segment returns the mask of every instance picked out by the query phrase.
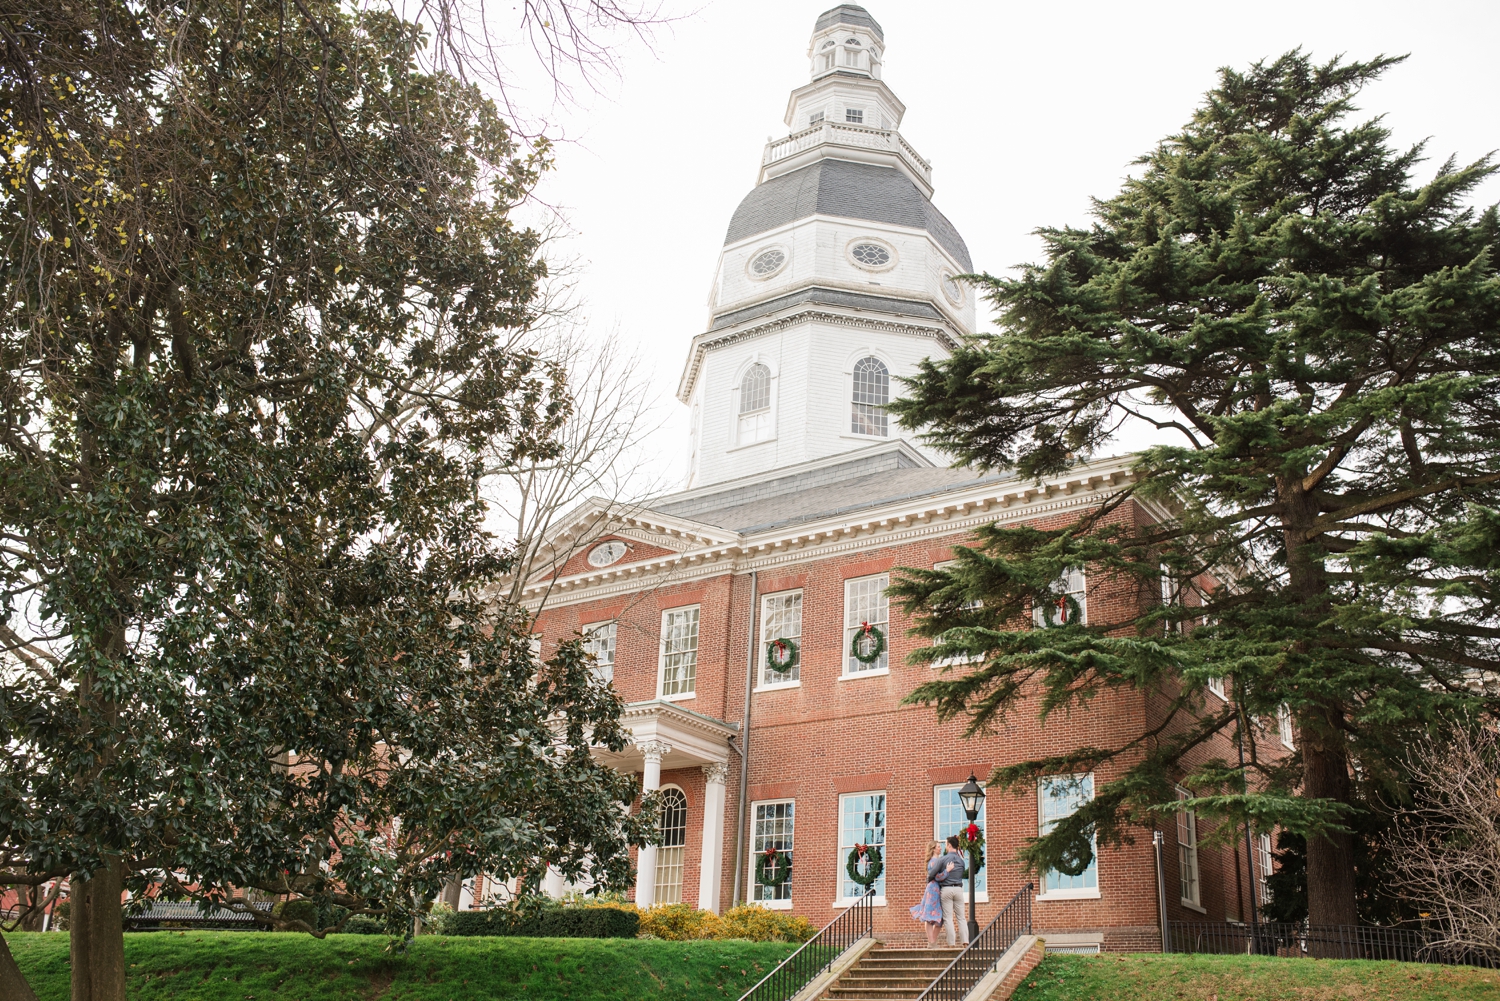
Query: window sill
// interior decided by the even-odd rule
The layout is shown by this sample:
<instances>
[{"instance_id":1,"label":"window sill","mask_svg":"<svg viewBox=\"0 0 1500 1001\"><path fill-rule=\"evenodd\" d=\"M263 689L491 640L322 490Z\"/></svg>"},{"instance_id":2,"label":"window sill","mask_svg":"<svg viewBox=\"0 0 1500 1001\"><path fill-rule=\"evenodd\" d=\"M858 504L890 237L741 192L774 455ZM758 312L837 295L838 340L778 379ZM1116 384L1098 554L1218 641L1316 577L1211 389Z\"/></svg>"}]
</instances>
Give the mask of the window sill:
<instances>
[{"instance_id":1,"label":"window sill","mask_svg":"<svg viewBox=\"0 0 1500 1001\"><path fill-rule=\"evenodd\" d=\"M1183 897L1180 901L1182 906L1188 909L1206 916L1208 912L1206 908Z\"/></svg>"},{"instance_id":2,"label":"window sill","mask_svg":"<svg viewBox=\"0 0 1500 1001\"><path fill-rule=\"evenodd\" d=\"M886 441L891 440L892 435L873 435L859 434L851 432L847 432L838 436L843 439L861 441Z\"/></svg>"},{"instance_id":3,"label":"window sill","mask_svg":"<svg viewBox=\"0 0 1500 1001\"><path fill-rule=\"evenodd\" d=\"M751 906L757 906L769 910L791 910L794 902L790 899L779 899L777 900L751 900L746 903Z\"/></svg>"},{"instance_id":4,"label":"window sill","mask_svg":"<svg viewBox=\"0 0 1500 1001\"><path fill-rule=\"evenodd\" d=\"M726 453L731 453L775 442L777 439L776 435L772 437L753 442L735 444L726 449Z\"/></svg>"},{"instance_id":5,"label":"window sill","mask_svg":"<svg viewBox=\"0 0 1500 1001\"><path fill-rule=\"evenodd\" d=\"M689 693L682 693L671 695L659 695L658 698L662 701L673 702L691 700L696 699L696 691Z\"/></svg>"},{"instance_id":6,"label":"window sill","mask_svg":"<svg viewBox=\"0 0 1500 1001\"><path fill-rule=\"evenodd\" d=\"M847 681L858 680L871 677L884 676L891 674L889 668L882 668L884 669L871 670L853 674L842 674L835 680L842 681Z\"/></svg>"},{"instance_id":7,"label":"window sill","mask_svg":"<svg viewBox=\"0 0 1500 1001\"><path fill-rule=\"evenodd\" d=\"M1078 900L1101 899L1101 893L1096 887L1087 889L1063 890L1050 891L1033 898L1037 901L1044 902L1070 900Z\"/></svg>"},{"instance_id":8,"label":"window sill","mask_svg":"<svg viewBox=\"0 0 1500 1001\"><path fill-rule=\"evenodd\" d=\"M842 898L834 900L831 906L835 908L848 908L860 902L864 898ZM871 899L871 905L875 907L883 907L887 905L887 898L883 896L877 896Z\"/></svg>"},{"instance_id":9,"label":"window sill","mask_svg":"<svg viewBox=\"0 0 1500 1001\"><path fill-rule=\"evenodd\" d=\"M792 689L801 687L800 679L798 680L780 682L760 685L751 690L755 693Z\"/></svg>"}]
</instances>

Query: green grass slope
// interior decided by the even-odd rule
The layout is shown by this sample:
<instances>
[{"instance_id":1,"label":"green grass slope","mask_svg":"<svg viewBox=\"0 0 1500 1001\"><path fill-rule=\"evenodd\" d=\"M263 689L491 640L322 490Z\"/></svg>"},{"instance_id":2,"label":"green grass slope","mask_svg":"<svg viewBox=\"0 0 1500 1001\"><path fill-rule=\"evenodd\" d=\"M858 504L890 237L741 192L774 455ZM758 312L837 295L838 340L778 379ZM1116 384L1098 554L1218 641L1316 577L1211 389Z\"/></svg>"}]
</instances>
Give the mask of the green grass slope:
<instances>
[{"instance_id":1,"label":"green grass slope","mask_svg":"<svg viewBox=\"0 0 1500 1001\"><path fill-rule=\"evenodd\" d=\"M1500 1001L1500 972L1464 967L1374 961L1286 959L1242 956L1204 956L1145 954L1104 956L1048 955L1015 991L1014 1001Z\"/></svg>"},{"instance_id":2,"label":"green grass slope","mask_svg":"<svg viewBox=\"0 0 1500 1001\"><path fill-rule=\"evenodd\" d=\"M126 935L127 993L131 1001L405 1001L470 1001L525 998L529 1001L603 1001L736 999L796 947L788 944L750 942L421 937L413 941L405 955L387 954L385 937L340 935L322 941L292 933L157 932ZM6 938L21 969L43 1001L67 1001L69 970L66 934L10 934Z\"/></svg>"}]
</instances>

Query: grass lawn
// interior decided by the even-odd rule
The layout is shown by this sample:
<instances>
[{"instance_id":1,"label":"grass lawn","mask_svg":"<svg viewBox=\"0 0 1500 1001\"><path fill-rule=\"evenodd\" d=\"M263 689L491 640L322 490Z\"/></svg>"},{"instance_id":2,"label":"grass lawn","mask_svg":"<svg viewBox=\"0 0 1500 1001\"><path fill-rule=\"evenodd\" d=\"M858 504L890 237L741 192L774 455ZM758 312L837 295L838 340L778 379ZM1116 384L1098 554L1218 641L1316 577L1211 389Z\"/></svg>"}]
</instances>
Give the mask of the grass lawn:
<instances>
[{"instance_id":1,"label":"grass lawn","mask_svg":"<svg viewBox=\"0 0 1500 1001\"><path fill-rule=\"evenodd\" d=\"M1015 991L1015 1001L1500 1001L1500 971L1384 961L1281 959L1271 957L1138 954L1103 956L1048 955Z\"/></svg>"},{"instance_id":2,"label":"grass lawn","mask_svg":"<svg viewBox=\"0 0 1500 1001\"><path fill-rule=\"evenodd\" d=\"M535 1001L600 1001L736 999L796 947L785 944L752 942L419 937L404 955L387 954L385 936L339 935L321 941L292 933L214 932L151 932L126 934L127 993L131 1001L335 1001L378 998L382 1001L476 1001L490 998ZM68 936L64 933L6 935L17 962L42 1001L66 1001L69 993Z\"/></svg>"}]
</instances>

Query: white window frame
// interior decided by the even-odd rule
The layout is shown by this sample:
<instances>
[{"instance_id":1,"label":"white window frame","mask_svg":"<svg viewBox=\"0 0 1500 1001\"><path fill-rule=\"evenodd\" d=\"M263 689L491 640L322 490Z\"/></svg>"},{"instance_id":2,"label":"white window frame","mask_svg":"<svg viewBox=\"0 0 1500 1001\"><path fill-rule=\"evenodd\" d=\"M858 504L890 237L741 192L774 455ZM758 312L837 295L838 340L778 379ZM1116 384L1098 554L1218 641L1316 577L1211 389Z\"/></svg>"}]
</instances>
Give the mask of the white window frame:
<instances>
[{"instance_id":1,"label":"white window frame","mask_svg":"<svg viewBox=\"0 0 1500 1001\"><path fill-rule=\"evenodd\" d=\"M696 697L696 673L697 659L701 637L701 606L697 604L662 609L661 625L659 641L659 654L657 698L667 701L689 700ZM666 690L666 672L669 616L689 613L693 613L694 633L691 665L692 677L691 686L687 691L668 694Z\"/></svg>"},{"instance_id":2,"label":"white window frame","mask_svg":"<svg viewBox=\"0 0 1500 1001\"><path fill-rule=\"evenodd\" d=\"M845 810L844 805L846 800L857 797L881 797L881 808L882 824L880 828L881 836L878 846L882 849L883 860L886 853L887 837L889 821L889 801L885 790L873 790L840 794L837 803L838 814L836 819L839 848L836 854L836 885L839 893L832 906L837 907L849 907L861 898L844 896L844 884L847 878L846 863L848 852L853 847L854 841L844 846L845 836L844 820ZM872 898L873 906L886 906L886 895L882 891ZM886 886L886 872L882 873L877 883L883 891Z\"/></svg>"},{"instance_id":3,"label":"white window frame","mask_svg":"<svg viewBox=\"0 0 1500 1001\"><path fill-rule=\"evenodd\" d=\"M842 663L841 680L885 675L889 674L891 636L890 631L889 600L885 592L889 585L889 573L874 574L844 580L844 600L842 642ZM880 628L886 639L886 649L872 665L861 664L850 651L855 631L861 628L864 621ZM878 620L866 618L851 619L851 587L871 581L879 581L876 598L878 608L883 614L883 619Z\"/></svg>"},{"instance_id":4,"label":"white window frame","mask_svg":"<svg viewBox=\"0 0 1500 1001\"><path fill-rule=\"evenodd\" d=\"M1274 872L1274 864L1271 835L1266 832L1257 836L1255 844L1256 848L1257 876L1256 883L1259 896L1259 906L1263 907L1270 902L1270 896L1267 879Z\"/></svg>"},{"instance_id":5,"label":"white window frame","mask_svg":"<svg viewBox=\"0 0 1500 1001\"><path fill-rule=\"evenodd\" d=\"M1284 748L1291 750L1296 750L1294 722L1289 707L1283 703L1278 706L1276 716L1279 739Z\"/></svg>"},{"instance_id":6,"label":"white window frame","mask_svg":"<svg viewBox=\"0 0 1500 1001\"><path fill-rule=\"evenodd\" d=\"M864 109L860 108L845 108L845 123L850 124L864 124Z\"/></svg>"},{"instance_id":7,"label":"white window frame","mask_svg":"<svg viewBox=\"0 0 1500 1001\"><path fill-rule=\"evenodd\" d=\"M598 661L592 671L602 682L609 683L613 682L617 646L618 624L617 620L611 619L583 625L580 631L584 639L584 647L586 651L592 653L598 658L597 640L595 634L608 630L607 643L609 658L607 662Z\"/></svg>"},{"instance_id":8,"label":"white window frame","mask_svg":"<svg viewBox=\"0 0 1500 1001\"><path fill-rule=\"evenodd\" d=\"M1225 686L1226 678L1222 676L1208 678L1206 685L1207 689L1221 700L1228 701L1227 690Z\"/></svg>"},{"instance_id":9,"label":"white window frame","mask_svg":"<svg viewBox=\"0 0 1500 1001\"><path fill-rule=\"evenodd\" d=\"M933 839L944 843L946 837L958 831L950 830L945 833L940 820L940 804L942 793L950 790L955 792L963 787L964 783L941 784L933 786ZM986 864L976 875L975 898L976 903L988 903L987 876L990 866L989 852L986 850ZM987 835L987 798L981 802L980 812L976 822ZM960 829L968 823L960 805L961 822L958 829ZM981 788L985 788L985 784L980 782Z\"/></svg>"},{"instance_id":10,"label":"white window frame","mask_svg":"<svg viewBox=\"0 0 1500 1001\"><path fill-rule=\"evenodd\" d=\"M820 111L810 112L808 126L811 127L819 125L824 122L826 115L825 111L819 110Z\"/></svg>"},{"instance_id":11,"label":"white window frame","mask_svg":"<svg viewBox=\"0 0 1500 1001\"><path fill-rule=\"evenodd\" d=\"M758 356L748 360L738 374L731 392L733 416L732 448L746 448L777 440L777 373L763 358ZM757 364L767 370L767 406L748 413L742 413L744 379ZM764 433L747 433L747 428L761 428Z\"/></svg>"},{"instance_id":12,"label":"white window frame","mask_svg":"<svg viewBox=\"0 0 1500 1001\"><path fill-rule=\"evenodd\" d=\"M758 655L757 684L754 691L758 692L801 687L802 618L804 598L802 588L762 595L760 613L760 639ZM769 643L778 638L789 638L794 640L798 646L799 656L795 677L777 681L767 680L771 672L767 652ZM794 598L797 603L797 634L771 629L768 608L772 601L785 601Z\"/></svg>"},{"instance_id":13,"label":"white window frame","mask_svg":"<svg viewBox=\"0 0 1500 1001\"><path fill-rule=\"evenodd\" d=\"M787 882L791 884L787 897L780 899L764 899L755 896L756 887L755 872L759 855L765 849L759 845L762 837L755 828L760 821L757 815L762 807L786 806L788 810L787 822L790 829L790 839L782 838L777 840L791 840L792 846L781 849L795 861L795 798L769 800L753 801L750 808L751 826L751 852L745 886L750 888L750 903L772 910L792 910L796 887L795 883L796 873L794 863L793 874Z\"/></svg>"},{"instance_id":14,"label":"white window frame","mask_svg":"<svg viewBox=\"0 0 1500 1001\"><path fill-rule=\"evenodd\" d=\"M1079 608L1079 624L1088 625L1087 576L1085 567L1077 566L1069 568L1049 586L1049 593L1060 596L1073 596ZM1033 625L1038 628L1048 628L1041 606L1037 604L1032 611Z\"/></svg>"},{"instance_id":15,"label":"white window frame","mask_svg":"<svg viewBox=\"0 0 1500 1001\"><path fill-rule=\"evenodd\" d=\"M1039 878L1040 892L1036 899L1040 901L1059 900L1098 899L1102 896L1099 887L1099 858L1096 837L1093 846L1093 860L1091 864L1095 886L1048 889L1047 884L1048 873L1042 873ZM1075 781L1088 780L1088 794L1090 799L1095 797L1096 783L1094 772L1052 775L1039 778L1037 786L1039 835L1046 833L1052 828L1045 814L1045 798L1042 787L1048 781ZM1053 823L1060 818L1052 818ZM1071 879L1079 877L1063 877Z\"/></svg>"},{"instance_id":16,"label":"white window frame","mask_svg":"<svg viewBox=\"0 0 1500 1001\"><path fill-rule=\"evenodd\" d=\"M893 421L888 409L891 401L894 378L892 362L874 351L863 350L848 361L845 376L845 410L841 436L860 441L885 441L892 439ZM854 398L855 390L855 368L866 359L874 360L884 367L887 379L885 404L856 403ZM862 432L854 430L855 406L879 407L886 419L884 434ZM850 242L850 246L859 243L873 243L885 246L884 241L865 238L858 238ZM894 248L886 247L891 253L891 260L888 266L879 270L887 270L896 264Z\"/></svg>"},{"instance_id":17,"label":"white window frame","mask_svg":"<svg viewBox=\"0 0 1500 1001\"><path fill-rule=\"evenodd\" d=\"M1195 810L1183 809L1176 812L1180 902L1183 906L1207 914L1201 900L1201 874L1199 860L1197 824ZM1192 793L1179 785L1175 790L1178 801L1192 798Z\"/></svg>"},{"instance_id":18,"label":"white window frame","mask_svg":"<svg viewBox=\"0 0 1500 1001\"><path fill-rule=\"evenodd\" d=\"M929 662L929 666L934 669L938 669L966 664L983 662L984 658L979 656L956 655L948 657L937 658ZM934 563L933 570L945 570L957 564L958 560L949 560ZM982 601L978 599L972 599L964 603L964 610L976 610L982 607ZM937 638L934 645L941 642L941 638Z\"/></svg>"},{"instance_id":19,"label":"white window frame","mask_svg":"<svg viewBox=\"0 0 1500 1001\"><path fill-rule=\"evenodd\" d=\"M681 902L686 883L687 842L691 826L691 805L685 791L679 786L673 783L664 783L660 788L661 792L674 791L681 795L683 800L683 822L682 833L683 841L681 845L669 846L657 845L657 864L653 889L653 900L660 901L661 879L665 869L662 863L664 851L679 850L681 861L676 864L677 874L677 902Z\"/></svg>"}]
</instances>

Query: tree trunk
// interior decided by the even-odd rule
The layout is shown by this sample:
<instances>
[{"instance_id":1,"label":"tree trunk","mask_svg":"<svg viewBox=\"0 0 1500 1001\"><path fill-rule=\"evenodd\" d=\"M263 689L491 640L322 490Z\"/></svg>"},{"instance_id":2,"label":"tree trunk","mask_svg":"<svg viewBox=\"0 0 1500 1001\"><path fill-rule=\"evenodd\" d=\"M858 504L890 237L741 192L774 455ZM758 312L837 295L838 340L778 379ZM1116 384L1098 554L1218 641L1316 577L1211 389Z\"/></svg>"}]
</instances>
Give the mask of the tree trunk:
<instances>
[{"instance_id":1,"label":"tree trunk","mask_svg":"<svg viewBox=\"0 0 1500 1001\"><path fill-rule=\"evenodd\" d=\"M450 908L454 911L458 911L461 895L461 880L456 878L446 883L441 899Z\"/></svg>"},{"instance_id":2,"label":"tree trunk","mask_svg":"<svg viewBox=\"0 0 1500 1001\"><path fill-rule=\"evenodd\" d=\"M125 967L123 957L123 866L119 856L107 856L104 865L87 880L75 880L70 911L72 976L71 981L71 1001L125 1001Z\"/></svg>"},{"instance_id":3,"label":"tree trunk","mask_svg":"<svg viewBox=\"0 0 1500 1001\"><path fill-rule=\"evenodd\" d=\"M1303 798L1328 800L1345 805L1352 804L1352 788L1339 706L1326 705L1299 710L1297 724L1298 743L1303 763ZM1307 839L1307 887L1310 924L1317 925L1352 925L1358 923L1354 870L1353 836L1347 833L1331 833ZM1283 522L1289 580L1287 589L1301 599L1304 624L1320 621L1328 604L1328 579L1320 554L1309 540L1309 530L1320 511L1302 488L1300 480L1280 483L1278 493L1285 507ZM1306 655L1307 644L1298 640L1294 652Z\"/></svg>"},{"instance_id":4,"label":"tree trunk","mask_svg":"<svg viewBox=\"0 0 1500 1001\"><path fill-rule=\"evenodd\" d=\"M0 937L0 997L8 1001L38 1001L37 996L18 968L2 934Z\"/></svg>"}]
</instances>

